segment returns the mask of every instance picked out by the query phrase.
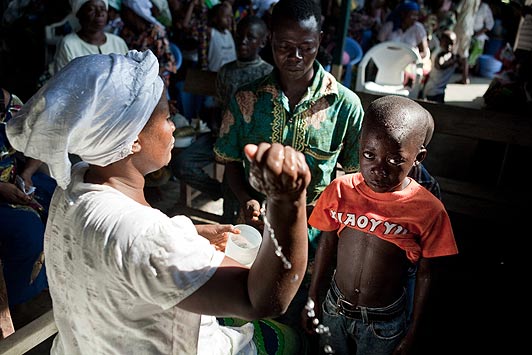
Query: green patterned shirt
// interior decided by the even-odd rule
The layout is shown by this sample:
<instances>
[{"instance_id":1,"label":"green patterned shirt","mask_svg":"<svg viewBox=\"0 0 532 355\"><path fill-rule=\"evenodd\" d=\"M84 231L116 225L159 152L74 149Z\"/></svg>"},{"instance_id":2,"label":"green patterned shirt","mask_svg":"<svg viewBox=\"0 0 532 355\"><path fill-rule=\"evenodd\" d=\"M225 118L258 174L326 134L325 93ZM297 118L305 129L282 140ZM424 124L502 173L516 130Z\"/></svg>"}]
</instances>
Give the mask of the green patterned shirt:
<instances>
[{"instance_id":1,"label":"green patterned shirt","mask_svg":"<svg viewBox=\"0 0 532 355\"><path fill-rule=\"evenodd\" d=\"M287 97L283 93L279 82L277 70L266 76L240 88L232 98L224 114L219 136L214 148L216 159L222 163L244 161L247 174L249 170L248 163L244 156L244 146L251 143L256 144L261 142L278 143L291 146L304 154L312 176L311 182L307 189L307 203L313 203L335 176L337 162L347 174L358 170L358 142L364 112L359 97L352 91L339 84L331 74L325 71L319 63L315 61L314 68L316 74L306 94L290 113Z\"/></svg>"}]
</instances>

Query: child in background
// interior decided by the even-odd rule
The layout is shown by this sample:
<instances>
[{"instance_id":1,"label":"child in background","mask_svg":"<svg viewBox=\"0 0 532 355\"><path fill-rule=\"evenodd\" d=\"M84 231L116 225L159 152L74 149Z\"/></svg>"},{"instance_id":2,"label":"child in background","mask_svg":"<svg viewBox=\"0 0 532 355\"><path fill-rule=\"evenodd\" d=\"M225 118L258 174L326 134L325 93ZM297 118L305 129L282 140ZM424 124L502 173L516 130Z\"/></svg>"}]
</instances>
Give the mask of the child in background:
<instances>
[{"instance_id":1,"label":"child in background","mask_svg":"<svg viewBox=\"0 0 532 355\"><path fill-rule=\"evenodd\" d=\"M441 103L445 103L445 90L447 85L454 73L460 62L460 58L454 51L457 39L456 35L452 30L447 30L442 33L440 40L439 50L433 57L433 68L424 87L424 95L427 100Z\"/></svg>"},{"instance_id":2,"label":"child in background","mask_svg":"<svg viewBox=\"0 0 532 355\"><path fill-rule=\"evenodd\" d=\"M235 38L237 49L237 60L226 64L221 67L217 75L216 86L217 100L220 106L223 110L236 91L237 88L263 76L271 72L274 66L264 61L260 56L259 53L266 45L268 38L268 29L265 22L257 16L249 15L238 23Z\"/></svg>"},{"instance_id":3,"label":"child in background","mask_svg":"<svg viewBox=\"0 0 532 355\"><path fill-rule=\"evenodd\" d=\"M209 11L209 25L211 26L210 31L208 51L208 71L218 72L221 66L229 62L236 60L236 46L231 32L233 17L231 5L225 2L213 6Z\"/></svg>"},{"instance_id":4,"label":"child in background","mask_svg":"<svg viewBox=\"0 0 532 355\"><path fill-rule=\"evenodd\" d=\"M237 48L237 60L226 64L221 67L217 75L216 86L217 100L222 112L224 111L230 100L238 88L268 74L272 71L273 66L261 58L259 54L266 44L268 40L269 31L265 22L259 17L252 15L248 15L240 21L237 25L235 40ZM236 223L240 205L236 197L228 187L226 182L222 182L222 191L224 200L223 207L223 217L224 223ZM216 138L218 130L216 126ZM215 144L213 140L211 147Z\"/></svg>"},{"instance_id":5,"label":"child in background","mask_svg":"<svg viewBox=\"0 0 532 355\"><path fill-rule=\"evenodd\" d=\"M360 172L339 177L332 182L321 195L309 219L309 224L323 231L316 254L309 294L319 318L323 308L322 324L329 327L330 334L320 337L320 345L330 345L337 354L392 354L394 350L408 354L416 337L424 307L427 303L431 277L431 260L437 257L456 254L458 252L449 218L442 203L414 180L407 176L412 167L419 164L426 157L425 138L432 119L431 114L411 99L395 95L379 98L370 104L363 120L359 149ZM407 324L405 283L408 268L413 264L418 265L412 322ZM303 325L309 334L315 332L311 311L304 310L302 314ZM328 276L328 268L335 258L337 264L331 281ZM324 301L319 298L329 280L330 286Z\"/></svg>"},{"instance_id":6,"label":"child in background","mask_svg":"<svg viewBox=\"0 0 532 355\"><path fill-rule=\"evenodd\" d=\"M218 71L216 82L216 105L207 117L212 119L207 122L211 132L201 133L191 145L177 155L173 157L170 165L174 175L194 188L206 193L214 200L224 197L223 208L223 216L227 223L236 223L234 216L239 206L229 189L223 188L219 181L206 174L203 168L214 162L213 146L218 134L222 112L237 88L269 73L274 68L257 54L264 47L268 37L268 30L264 21L257 17L248 15L238 23L235 39L238 59L225 64Z\"/></svg>"}]
</instances>

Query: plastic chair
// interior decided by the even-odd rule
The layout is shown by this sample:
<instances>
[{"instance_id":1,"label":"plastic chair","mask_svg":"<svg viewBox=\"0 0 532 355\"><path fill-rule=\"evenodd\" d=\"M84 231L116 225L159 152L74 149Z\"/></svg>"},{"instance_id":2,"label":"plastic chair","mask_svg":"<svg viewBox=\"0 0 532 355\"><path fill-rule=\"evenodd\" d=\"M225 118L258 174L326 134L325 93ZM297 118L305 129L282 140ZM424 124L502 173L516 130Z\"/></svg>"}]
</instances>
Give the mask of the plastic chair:
<instances>
[{"instance_id":1,"label":"plastic chair","mask_svg":"<svg viewBox=\"0 0 532 355\"><path fill-rule=\"evenodd\" d=\"M182 64L183 58L182 53L178 46L175 43L171 42L170 43L170 49L176 60L176 69L179 70Z\"/></svg>"},{"instance_id":2,"label":"plastic chair","mask_svg":"<svg viewBox=\"0 0 532 355\"><path fill-rule=\"evenodd\" d=\"M175 83L175 89L178 108L181 114L185 116L189 120L197 116L198 105L196 97L192 94L185 91L184 87L186 81L182 80ZM181 51L179 47L174 43L170 41L170 49L176 60L176 65L178 71L183 63L183 56Z\"/></svg>"},{"instance_id":3,"label":"plastic chair","mask_svg":"<svg viewBox=\"0 0 532 355\"><path fill-rule=\"evenodd\" d=\"M391 94L405 96L409 97L413 99L417 99L420 91L423 75L423 63L419 53L406 44L399 42L386 41L378 44L372 47L363 57L358 67L355 91L359 91L379 95L386 95ZM377 70L375 80L366 77L366 70L370 62L374 63ZM409 68L414 77L410 86L405 84L406 73Z\"/></svg>"},{"instance_id":4,"label":"plastic chair","mask_svg":"<svg viewBox=\"0 0 532 355\"><path fill-rule=\"evenodd\" d=\"M64 18L60 21L44 26L45 40L45 65L48 66L53 60L54 55L56 47L64 36L69 33L77 31L80 27L79 21L73 14L69 14Z\"/></svg>"},{"instance_id":5,"label":"plastic chair","mask_svg":"<svg viewBox=\"0 0 532 355\"><path fill-rule=\"evenodd\" d=\"M363 56L363 52L362 48L358 42L354 39L350 37L345 37L344 50L349 54L350 60L345 69L345 74L341 84L349 88L351 88L353 67L360 62Z\"/></svg>"}]
</instances>

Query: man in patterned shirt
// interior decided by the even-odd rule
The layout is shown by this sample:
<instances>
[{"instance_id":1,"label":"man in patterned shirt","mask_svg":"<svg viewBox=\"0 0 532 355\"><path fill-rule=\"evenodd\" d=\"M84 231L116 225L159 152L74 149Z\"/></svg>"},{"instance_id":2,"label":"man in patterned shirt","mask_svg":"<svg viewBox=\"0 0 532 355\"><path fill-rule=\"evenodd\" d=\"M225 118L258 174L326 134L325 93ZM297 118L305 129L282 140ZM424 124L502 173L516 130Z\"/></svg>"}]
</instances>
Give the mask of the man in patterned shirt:
<instances>
[{"instance_id":1,"label":"man in patterned shirt","mask_svg":"<svg viewBox=\"0 0 532 355\"><path fill-rule=\"evenodd\" d=\"M240 88L232 98L224 114L218 139L214 149L217 160L225 164L225 177L240 203L246 223L262 228L262 222L259 218L261 196L251 189L246 178L248 167L243 148L248 142L277 142L293 147L304 154L311 170L312 180L307 190L307 204L311 206L335 175L338 162L347 174L358 169L358 138L363 115L363 108L357 95L343 86L315 60L321 40L321 10L314 0L281 1L274 6L271 24L271 41L275 68L271 74ZM310 233L309 238L312 243L314 234Z\"/></svg>"}]
</instances>

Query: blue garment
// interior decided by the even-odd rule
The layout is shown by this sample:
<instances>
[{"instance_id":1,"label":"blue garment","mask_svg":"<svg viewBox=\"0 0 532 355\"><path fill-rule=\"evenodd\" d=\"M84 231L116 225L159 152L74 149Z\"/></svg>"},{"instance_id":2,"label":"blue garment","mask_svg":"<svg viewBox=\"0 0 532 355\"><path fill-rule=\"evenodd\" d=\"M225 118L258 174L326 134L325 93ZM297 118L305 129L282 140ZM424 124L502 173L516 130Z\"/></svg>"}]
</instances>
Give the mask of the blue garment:
<instances>
[{"instance_id":1,"label":"blue garment","mask_svg":"<svg viewBox=\"0 0 532 355\"><path fill-rule=\"evenodd\" d=\"M48 287L45 266L43 266L34 281L30 283L31 276L33 268L43 249L43 245L45 225L49 204L56 185L55 180L45 174L38 172L32 176L32 184L36 187L35 198L45 209L40 215L30 208L6 203L0 203L0 224L1 228L0 237L0 259L2 260L4 277L8 296L9 306L27 302Z\"/></svg>"},{"instance_id":2,"label":"blue garment","mask_svg":"<svg viewBox=\"0 0 532 355\"><path fill-rule=\"evenodd\" d=\"M407 329L407 316L405 306L405 294L389 306L378 308L358 307L362 313L367 312L383 314L395 313L398 309L404 309L398 315L386 321L375 321L350 318L340 314L331 294L330 288L322 305L323 312L322 323L329 328L329 333L320 336L320 347L322 348L326 345L330 345L336 354L377 355L390 355L406 333ZM353 340L356 344L356 352L352 344Z\"/></svg>"},{"instance_id":3,"label":"blue garment","mask_svg":"<svg viewBox=\"0 0 532 355\"><path fill-rule=\"evenodd\" d=\"M56 186L56 181L44 173L36 172L32 177L32 183L36 188L33 201L27 205L16 205L0 200L0 258L2 262L4 276L8 297L9 306L26 302L48 287L45 267L43 266L32 282L32 273L34 266L40 266L41 254L43 250L43 244L45 225L47 213L53 192ZM15 151L8 142L5 130L5 124L12 117L12 113L20 109L21 103L17 96L10 95L9 102L1 109L0 122L0 183L13 183L17 174L18 162Z\"/></svg>"}]
</instances>

